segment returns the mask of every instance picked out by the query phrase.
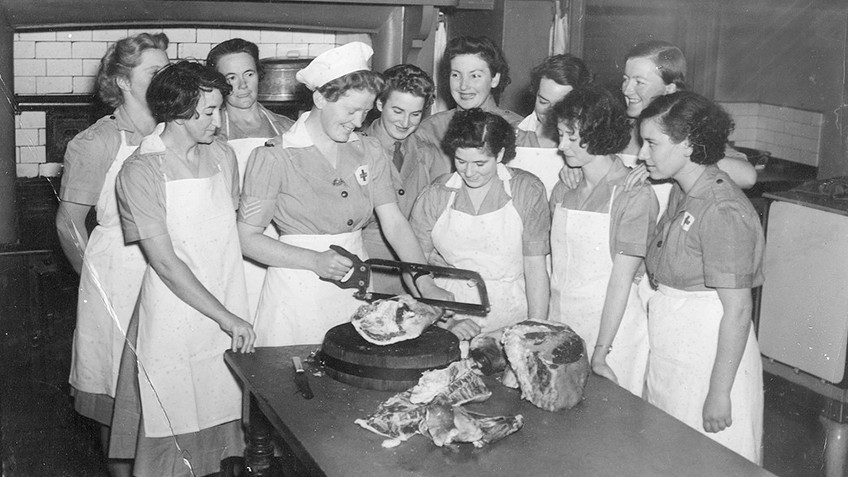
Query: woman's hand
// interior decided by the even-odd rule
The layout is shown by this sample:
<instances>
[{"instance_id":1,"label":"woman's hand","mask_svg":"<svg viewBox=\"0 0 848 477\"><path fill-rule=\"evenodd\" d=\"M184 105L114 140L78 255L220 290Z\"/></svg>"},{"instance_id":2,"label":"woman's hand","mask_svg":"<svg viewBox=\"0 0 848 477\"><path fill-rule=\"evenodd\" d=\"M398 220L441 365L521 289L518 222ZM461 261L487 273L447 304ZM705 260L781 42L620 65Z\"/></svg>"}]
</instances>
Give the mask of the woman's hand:
<instances>
[{"instance_id":1,"label":"woman's hand","mask_svg":"<svg viewBox=\"0 0 848 477\"><path fill-rule=\"evenodd\" d=\"M628 174L625 180L624 191L630 191L636 187L640 187L649 177L649 173L648 172L645 164L641 163L631 170Z\"/></svg>"},{"instance_id":2,"label":"woman's hand","mask_svg":"<svg viewBox=\"0 0 848 477\"><path fill-rule=\"evenodd\" d=\"M254 351L254 346L256 338L255 332L250 324L234 315L230 315L229 319L220 321L220 326L226 333L230 335L232 339L231 350L235 352L250 353Z\"/></svg>"},{"instance_id":3,"label":"woman's hand","mask_svg":"<svg viewBox=\"0 0 848 477\"><path fill-rule=\"evenodd\" d=\"M618 379L614 372L609 366L606 361L606 356L600 356L601 353L597 352L593 355L591 364L593 372L596 374L606 378L615 383L618 384Z\"/></svg>"},{"instance_id":4,"label":"woman's hand","mask_svg":"<svg viewBox=\"0 0 848 477\"><path fill-rule=\"evenodd\" d=\"M703 426L705 431L711 433L719 432L731 426L732 425L731 402L729 393L715 393L710 391L706 398L703 409Z\"/></svg>"},{"instance_id":5,"label":"woman's hand","mask_svg":"<svg viewBox=\"0 0 848 477\"><path fill-rule=\"evenodd\" d=\"M322 278L336 280L341 280L349 271L353 264L351 260L343 256L332 250L315 253L313 262L312 271Z\"/></svg>"},{"instance_id":6,"label":"woman's hand","mask_svg":"<svg viewBox=\"0 0 848 477\"><path fill-rule=\"evenodd\" d=\"M565 185L570 191L577 188L583 177L582 168L574 168L564 165L559 174L559 178Z\"/></svg>"},{"instance_id":7,"label":"woman's hand","mask_svg":"<svg viewBox=\"0 0 848 477\"><path fill-rule=\"evenodd\" d=\"M470 319L459 319L453 318L448 320L444 328L450 331L454 334L461 340L469 340L480 334L481 330L480 326L477 323Z\"/></svg>"}]
</instances>

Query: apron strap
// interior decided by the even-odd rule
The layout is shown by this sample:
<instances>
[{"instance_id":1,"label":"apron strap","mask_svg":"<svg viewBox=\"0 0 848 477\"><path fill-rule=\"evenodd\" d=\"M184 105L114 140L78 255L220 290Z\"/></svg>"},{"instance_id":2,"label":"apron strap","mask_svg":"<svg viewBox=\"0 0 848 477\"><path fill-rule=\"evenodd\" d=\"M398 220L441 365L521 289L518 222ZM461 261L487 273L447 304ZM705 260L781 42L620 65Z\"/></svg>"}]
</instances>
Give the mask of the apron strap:
<instances>
[{"instance_id":1,"label":"apron strap","mask_svg":"<svg viewBox=\"0 0 848 477\"><path fill-rule=\"evenodd\" d=\"M607 213L609 215L611 215L614 199L615 198L616 186L612 186L612 190L610 198L610 201Z\"/></svg>"}]
</instances>

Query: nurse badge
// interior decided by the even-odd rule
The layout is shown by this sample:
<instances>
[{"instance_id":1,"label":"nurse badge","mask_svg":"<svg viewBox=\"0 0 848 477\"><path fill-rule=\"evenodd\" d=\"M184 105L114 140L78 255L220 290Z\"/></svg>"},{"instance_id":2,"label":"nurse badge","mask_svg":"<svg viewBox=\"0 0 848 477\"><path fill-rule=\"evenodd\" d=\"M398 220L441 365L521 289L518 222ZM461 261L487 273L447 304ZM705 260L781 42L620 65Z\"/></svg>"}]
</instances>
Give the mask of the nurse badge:
<instances>
[{"instance_id":1,"label":"nurse badge","mask_svg":"<svg viewBox=\"0 0 848 477\"><path fill-rule=\"evenodd\" d=\"M370 174L369 170L368 165L361 165L356 169L355 173L355 177L359 185L364 186L368 185L370 178Z\"/></svg>"},{"instance_id":2,"label":"nurse badge","mask_svg":"<svg viewBox=\"0 0 848 477\"><path fill-rule=\"evenodd\" d=\"M694 217L691 213L687 212L684 212L684 216L682 222L681 221L681 226L684 231L689 231L689 230L691 226L694 222Z\"/></svg>"}]
</instances>

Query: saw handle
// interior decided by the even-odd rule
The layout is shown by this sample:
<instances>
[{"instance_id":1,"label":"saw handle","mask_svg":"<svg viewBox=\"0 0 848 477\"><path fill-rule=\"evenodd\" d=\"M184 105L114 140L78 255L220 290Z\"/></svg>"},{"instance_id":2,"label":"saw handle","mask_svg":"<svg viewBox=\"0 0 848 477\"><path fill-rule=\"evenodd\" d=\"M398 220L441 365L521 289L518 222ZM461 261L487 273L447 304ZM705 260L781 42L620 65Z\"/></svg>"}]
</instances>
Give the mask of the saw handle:
<instances>
[{"instance_id":1,"label":"saw handle","mask_svg":"<svg viewBox=\"0 0 848 477\"><path fill-rule=\"evenodd\" d=\"M370 267L357 256L340 246L336 245L330 245L330 249L339 254L351 260L353 263L350 270L347 275L340 280L331 279L320 277L319 278L324 281L330 282L343 289L355 288L361 293L365 293L368 287L370 279Z\"/></svg>"}]
</instances>

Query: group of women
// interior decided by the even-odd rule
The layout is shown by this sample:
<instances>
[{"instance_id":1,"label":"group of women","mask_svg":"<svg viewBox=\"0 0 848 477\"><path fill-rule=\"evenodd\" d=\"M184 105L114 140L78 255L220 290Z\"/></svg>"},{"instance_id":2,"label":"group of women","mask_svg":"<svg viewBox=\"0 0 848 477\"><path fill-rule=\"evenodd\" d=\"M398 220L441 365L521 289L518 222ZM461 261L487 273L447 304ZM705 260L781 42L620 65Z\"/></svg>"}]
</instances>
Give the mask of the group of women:
<instances>
[{"instance_id":1,"label":"group of women","mask_svg":"<svg viewBox=\"0 0 848 477\"><path fill-rule=\"evenodd\" d=\"M433 82L419 68L402 64L381 75L368 69L371 48L356 41L321 54L296 75L312 92L313 107L296 121L273 114L256 102L261 69L255 44L234 38L211 49L206 65L183 61L168 65L165 36L142 34L118 41L104 56L99 77L100 95L117 108L69 144L57 225L64 249L82 275L71 379L77 411L102 423L110 456L134 460L134 475L204 475L217 472L222 459L243 453L238 385L223 364L222 350L251 352L255 346L319 343L329 328L347 320L361 303L330 281L343 279L353 263L329 248L336 244L363 258L372 253L407 261L473 269L482 274L493 300L486 317L455 315L439 324L473 343L496 335L504 327L527 318L567 322L585 339L593 369L755 462L760 462L762 395L757 345L750 328L751 288L761 283L762 232L752 208L737 187L753 184L754 170L745 160L722 159L732 122L720 108L697 94L682 91L685 60L674 46L658 42L639 46L628 54L622 91L627 103L593 84L584 63L571 55L551 56L532 72L536 110L525 119L497 107L497 96L509 82L509 68L501 50L488 38L462 37L449 41L445 57L454 109L422 119L433 95ZM507 165L521 147L556 149L568 164L550 198L538 177ZM474 301L469 284L418 274L387 285L421 296L446 300ZM99 224L88 239L83 218L94 206ZM110 460L112 475L129 475L133 462ZM358 134L375 103L383 116ZM628 155L636 151L645 165L637 167ZM671 198L656 198L664 187Z\"/></svg>"}]
</instances>

